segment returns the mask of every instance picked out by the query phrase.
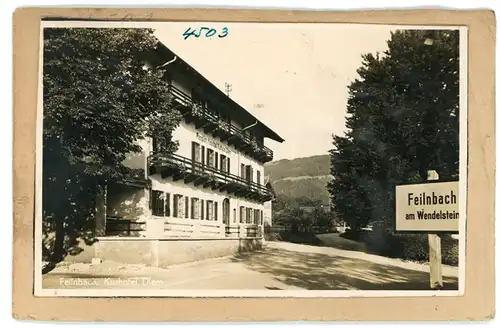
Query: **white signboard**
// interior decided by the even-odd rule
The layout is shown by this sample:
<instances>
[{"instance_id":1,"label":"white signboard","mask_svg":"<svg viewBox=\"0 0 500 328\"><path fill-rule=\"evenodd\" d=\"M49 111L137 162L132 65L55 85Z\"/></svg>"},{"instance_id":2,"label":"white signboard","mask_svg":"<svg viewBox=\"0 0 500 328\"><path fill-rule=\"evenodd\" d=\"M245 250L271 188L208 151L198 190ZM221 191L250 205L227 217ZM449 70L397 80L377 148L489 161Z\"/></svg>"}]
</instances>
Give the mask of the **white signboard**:
<instances>
[{"instance_id":1,"label":"white signboard","mask_svg":"<svg viewBox=\"0 0 500 328\"><path fill-rule=\"evenodd\" d=\"M396 232L444 232L457 233L459 229L459 181L455 182L443 182L409 185L402 185L396 186L396 204L395 227Z\"/></svg>"}]
</instances>

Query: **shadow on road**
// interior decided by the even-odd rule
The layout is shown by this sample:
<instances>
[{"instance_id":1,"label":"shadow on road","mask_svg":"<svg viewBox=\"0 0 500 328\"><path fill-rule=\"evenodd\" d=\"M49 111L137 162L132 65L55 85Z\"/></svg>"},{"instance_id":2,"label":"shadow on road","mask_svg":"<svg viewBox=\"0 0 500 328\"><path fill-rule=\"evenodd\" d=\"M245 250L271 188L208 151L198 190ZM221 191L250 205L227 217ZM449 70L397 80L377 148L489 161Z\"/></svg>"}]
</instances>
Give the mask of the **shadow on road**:
<instances>
[{"instance_id":1,"label":"shadow on road","mask_svg":"<svg viewBox=\"0 0 500 328\"><path fill-rule=\"evenodd\" d=\"M303 253L277 249L270 251L263 251L241 254L233 258L233 262L241 262L247 269L266 274L287 285L313 290L429 290L429 273L411 270L392 266L373 263L365 260L311 253ZM444 281L444 290L458 290L458 278L446 277Z\"/></svg>"}]
</instances>

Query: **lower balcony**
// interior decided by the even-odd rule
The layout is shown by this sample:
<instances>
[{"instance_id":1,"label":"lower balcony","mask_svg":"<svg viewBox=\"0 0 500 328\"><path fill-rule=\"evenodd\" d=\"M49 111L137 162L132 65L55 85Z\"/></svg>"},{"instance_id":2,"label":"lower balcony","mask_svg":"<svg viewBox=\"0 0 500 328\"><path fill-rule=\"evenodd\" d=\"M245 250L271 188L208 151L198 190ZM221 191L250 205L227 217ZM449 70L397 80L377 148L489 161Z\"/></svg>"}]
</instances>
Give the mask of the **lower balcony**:
<instances>
[{"instance_id":1,"label":"lower balcony","mask_svg":"<svg viewBox=\"0 0 500 328\"><path fill-rule=\"evenodd\" d=\"M272 199L271 191L265 186L251 181L246 180L238 176L224 172L208 165L196 162L191 159L174 154L155 154L148 157L149 174L159 173L164 178L171 177L175 181L183 180L186 183L192 183L197 186L214 190L225 191L236 196L260 202L265 202Z\"/></svg>"}]
</instances>

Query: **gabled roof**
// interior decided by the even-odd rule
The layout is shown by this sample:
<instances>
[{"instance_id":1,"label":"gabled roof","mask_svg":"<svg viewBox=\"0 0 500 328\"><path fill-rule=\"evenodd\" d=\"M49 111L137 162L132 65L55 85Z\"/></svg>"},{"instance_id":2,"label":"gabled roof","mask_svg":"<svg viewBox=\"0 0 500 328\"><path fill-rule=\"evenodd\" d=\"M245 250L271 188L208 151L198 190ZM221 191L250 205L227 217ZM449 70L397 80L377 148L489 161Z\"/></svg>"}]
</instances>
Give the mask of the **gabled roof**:
<instances>
[{"instance_id":1,"label":"gabled roof","mask_svg":"<svg viewBox=\"0 0 500 328\"><path fill-rule=\"evenodd\" d=\"M257 121L257 126L263 134L263 136L281 143L285 140L278 135L278 134L233 100L202 75L195 69L162 43L159 41L158 48L159 52L167 58L162 58L162 64L172 60L174 57L178 57L172 65L181 66L192 74L203 84L205 89L207 89L222 103L227 105L232 110L238 111L238 114L249 124L253 124Z\"/></svg>"}]
</instances>

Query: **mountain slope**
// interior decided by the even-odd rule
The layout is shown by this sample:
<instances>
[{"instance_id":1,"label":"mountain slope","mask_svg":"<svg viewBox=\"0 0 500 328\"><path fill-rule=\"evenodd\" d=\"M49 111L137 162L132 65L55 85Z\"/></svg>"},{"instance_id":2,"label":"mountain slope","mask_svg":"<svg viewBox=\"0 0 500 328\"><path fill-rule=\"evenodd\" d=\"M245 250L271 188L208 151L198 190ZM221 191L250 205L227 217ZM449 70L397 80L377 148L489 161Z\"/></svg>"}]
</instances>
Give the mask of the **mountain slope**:
<instances>
[{"instance_id":1,"label":"mountain slope","mask_svg":"<svg viewBox=\"0 0 500 328\"><path fill-rule=\"evenodd\" d=\"M298 158L290 160L286 159L268 163L264 166L266 174L270 179L277 196L286 196L292 198L304 198L321 201L327 203L330 197L326 188L327 183L332 179L329 174L330 168L330 155L318 155L304 158Z\"/></svg>"}]
</instances>

